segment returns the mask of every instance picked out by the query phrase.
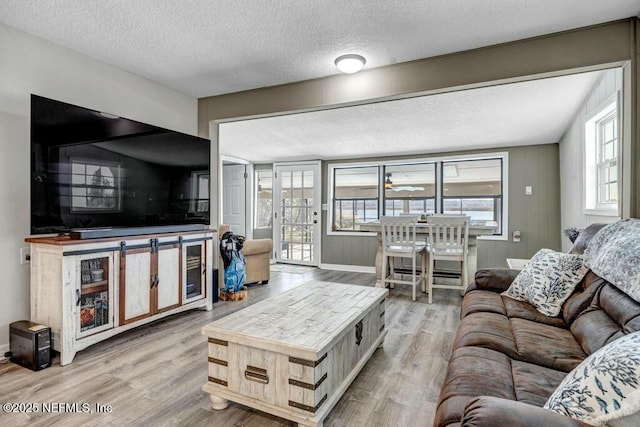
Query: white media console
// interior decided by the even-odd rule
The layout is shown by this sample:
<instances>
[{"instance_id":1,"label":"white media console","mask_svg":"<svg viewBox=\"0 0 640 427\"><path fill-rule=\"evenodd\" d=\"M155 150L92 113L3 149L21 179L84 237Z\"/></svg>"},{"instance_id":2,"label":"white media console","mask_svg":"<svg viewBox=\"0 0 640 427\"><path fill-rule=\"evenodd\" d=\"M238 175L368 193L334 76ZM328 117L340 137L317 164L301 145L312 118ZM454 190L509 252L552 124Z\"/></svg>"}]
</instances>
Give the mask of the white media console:
<instances>
[{"instance_id":1,"label":"white media console","mask_svg":"<svg viewBox=\"0 0 640 427\"><path fill-rule=\"evenodd\" d=\"M215 246L213 242L214 229L76 240L68 236L50 237L31 237L24 240L31 245L30 299L31 303L31 321L51 326L53 349L59 351L61 366L71 363L77 352L91 345L125 331L163 317L195 308L212 309L212 280Z\"/></svg>"}]
</instances>

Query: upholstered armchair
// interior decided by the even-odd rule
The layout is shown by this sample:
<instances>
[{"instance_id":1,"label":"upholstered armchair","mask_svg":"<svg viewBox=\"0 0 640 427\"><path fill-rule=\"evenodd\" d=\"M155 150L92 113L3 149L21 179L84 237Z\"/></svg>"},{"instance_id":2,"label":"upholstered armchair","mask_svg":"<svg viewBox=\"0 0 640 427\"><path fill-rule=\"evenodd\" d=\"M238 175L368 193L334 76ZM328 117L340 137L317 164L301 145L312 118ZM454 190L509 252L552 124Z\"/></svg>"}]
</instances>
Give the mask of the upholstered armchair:
<instances>
[{"instance_id":1,"label":"upholstered armchair","mask_svg":"<svg viewBox=\"0 0 640 427\"><path fill-rule=\"evenodd\" d=\"M263 284L267 284L270 278L270 262L273 245L272 239L258 239L250 240L246 239L244 242L241 252L244 256L246 260L246 278L245 283L255 283L260 282ZM219 254L218 284L220 289L224 287L224 265ZM218 231L218 242L226 232L230 230L228 225L221 224Z\"/></svg>"}]
</instances>

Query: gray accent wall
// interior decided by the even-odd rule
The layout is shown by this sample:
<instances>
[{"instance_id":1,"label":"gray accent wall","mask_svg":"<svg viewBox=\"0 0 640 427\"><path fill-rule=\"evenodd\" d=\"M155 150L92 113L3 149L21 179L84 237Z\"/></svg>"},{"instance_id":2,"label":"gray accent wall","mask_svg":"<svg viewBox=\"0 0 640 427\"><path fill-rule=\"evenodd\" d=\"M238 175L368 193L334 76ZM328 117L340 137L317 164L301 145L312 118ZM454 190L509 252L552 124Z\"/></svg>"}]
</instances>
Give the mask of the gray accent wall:
<instances>
[{"instance_id":1,"label":"gray accent wall","mask_svg":"<svg viewBox=\"0 0 640 427\"><path fill-rule=\"evenodd\" d=\"M480 240L478 246L478 268L507 267L506 258L531 258L540 248L561 249L560 213L559 144L544 144L509 148L509 189L508 214L509 218L508 231L509 241L496 241ZM515 230L521 231L521 242L513 242L510 237ZM532 186L532 195L525 195L525 186Z\"/></svg>"},{"instance_id":2,"label":"gray accent wall","mask_svg":"<svg viewBox=\"0 0 640 427\"><path fill-rule=\"evenodd\" d=\"M20 264L20 248L27 246L24 241L30 231L30 95L35 94L194 135L197 127L197 100L161 85L76 52L4 25L0 23L0 55L2 59L0 93L0 183L0 198L3 202L0 208L0 270L3 274L0 289L0 355L9 348L9 323L30 318L29 307L29 264Z\"/></svg>"},{"instance_id":3,"label":"gray accent wall","mask_svg":"<svg viewBox=\"0 0 640 427\"><path fill-rule=\"evenodd\" d=\"M327 198L328 190L328 168L329 164L349 162L409 159L420 157L435 157L451 155L505 151L509 153L508 236L515 230L520 230L522 238L520 242L488 240L479 240L478 245L478 267L507 267L505 258L529 258L540 248L560 249L560 188L558 144L539 145L449 153L431 153L420 156L403 156L369 159L349 159L323 162L323 190L322 203L331 203ZM326 226L327 212L323 211L322 248L322 263L361 266L374 266L378 242L375 236L350 236L328 235ZM533 194L529 196L525 195L525 186L533 186Z\"/></svg>"}]
</instances>

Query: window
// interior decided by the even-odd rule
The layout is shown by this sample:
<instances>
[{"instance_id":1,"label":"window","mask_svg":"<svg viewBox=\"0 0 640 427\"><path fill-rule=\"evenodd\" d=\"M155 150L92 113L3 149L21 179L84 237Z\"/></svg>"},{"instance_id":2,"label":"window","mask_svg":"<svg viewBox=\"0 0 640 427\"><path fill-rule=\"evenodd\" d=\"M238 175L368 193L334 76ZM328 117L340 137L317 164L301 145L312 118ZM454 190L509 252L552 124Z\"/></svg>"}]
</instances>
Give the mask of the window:
<instances>
[{"instance_id":1,"label":"window","mask_svg":"<svg viewBox=\"0 0 640 427\"><path fill-rule=\"evenodd\" d=\"M598 176L598 205L599 207L617 204L618 198L618 176L617 172L618 164L617 160L618 154L617 119L616 114L610 114L598 123L597 135L598 164L597 162Z\"/></svg>"},{"instance_id":2,"label":"window","mask_svg":"<svg viewBox=\"0 0 640 427\"><path fill-rule=\"evenodd\" d=\"M585 207L588 212L605 215L618 215L619 187L619 131L617 101L612 101L585 124Z\"/></svg>"},{"instance_id":3,"label":"window","mask_svg":"<svg viewBox=\"0 0 640 427\"><path fill-rule=\"evenodd\" d=\"M192 200L191 211L197 213L209 213L209 172L205 171L201 172L192 172Z\"/></svg>"},{"instance_id":4,"label":"window","mask_svg":"<svg viewBox=\"0 0 640 427\"><path fill-rule=\"evenodd\" d=\"M502 210L502 158L492 159L453 161L442 162L442 213L447 214L463 214L468 216L477 224L485 224L489 221L494 221L499 225L495 234L502 234L500 229Z\"/></svg>"},{"instance_id":5,"label":"window","mask_svg":"<svg viewBox=\"0 0 640 427\"><path fill-rule=\"evenodd\" d=\"M470 216L473 225L487 225L495 228L494 237L505 240L507 202L506 197L508 185L505 179L508 171L508 153L503 152L483 155L462 155L453 157L416 159L405 163L395 161L363 164L352 163L346 164L329 164L329 198L330 207L327 233L338 233L359 232L361 224L379 220L380 215L396 216L409 214L418 215L439 213L450 214L462 214Z\"/></svg>"},{"instance_id":6,"label":"window","mask_svg":"<svg viewBox=\"0 0 640 427\"><path fill-rule=\"evenodd\" d=\"M384 167L385 173L384 196L385 204L384 215L397 216L403 214L415 214L419 215L424 213L433 214L435 211L435 198L436 170L435 163L421 164L395 165Z\"/></svg>"},{"instance_id":7,"label":"window","mask_svg":"<svg viewBox=\"0 0 640 427\"><path fill-rule=\"evenodd\" d=\"M255 228L272 228L273 192L273 177L272 170L256 170L255 175L256 189L255 194L256 198L255 203Z\"/></svg>"},{"instance_id":8,"label":"window","mask_svg":"<svg viewBox=\"0 0 640 427\"><path fill-rule=\"evenodd\" d=\"M359 225L363 223L378 220L379 216L379 166L372 167L349 167L332 169L334 173L333 180L334 185L333 192L333 231L341 231L346 230L355 231L359 230Z\"/></svg>"},{"instance_id":9,"label":"window","mask_svg":"<svg viewBox=\"0 0 640 427\"><path fill-rule=\"evenodd\" d=\"M72 198L71 201L71 209L73 212L92 211L116 211L120 210L120 169L119 164L111 162L100 162L96 160L86 161L72 158L71 163L72 168L71 189Z\"/></svg>"}]
</instances>

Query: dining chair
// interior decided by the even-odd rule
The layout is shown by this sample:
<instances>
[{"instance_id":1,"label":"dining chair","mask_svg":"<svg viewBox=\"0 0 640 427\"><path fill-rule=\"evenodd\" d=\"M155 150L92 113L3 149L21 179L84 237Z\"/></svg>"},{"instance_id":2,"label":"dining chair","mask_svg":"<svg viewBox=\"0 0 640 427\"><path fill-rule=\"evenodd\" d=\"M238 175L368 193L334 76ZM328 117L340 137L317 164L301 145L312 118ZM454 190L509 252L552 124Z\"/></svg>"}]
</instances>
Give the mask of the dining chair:
<instances>
[{"instance_id":1,"label":"dining chair","mask_svg":"<svg viewBox=\"0 0 640 427\"><path fill-rule=\"evenodd\" d=\"M467 284L468 234L470 218L466 216L456 215L434 215L429 217L428 222L429 226L428 253L427 286L428 290L428 302L432 304L433 289L460 289L462 294L464 294ZM460 280L460 285L440 284L434 284L434 273L436 261L458 261L461 263Z\"/></svg>"},{"instance_id":2,"label":"dining chair","mask_svg":"<svg viewBox=\"0 0 640 427\"><path fill-rule=\"evenodd\" d=\"M382 241L382 283L385 288L387 283L389 283L390 288L394 288L394 284L408 284L412 285L412 300L416 301L416 287L425 280L426 260L425 242L417 240L416 235L416 228L418 216L384 216L380 217ZM395 278L394 262L395 258L411 258L412 262L411 267L411 281L402 279L402 272L400 280ZM419 254L421 258L421 272L419 276L417 274L416 258ZM390 271L389 277L387 275L387 265L389 265Z\"/></svg>"}]
</instances>

